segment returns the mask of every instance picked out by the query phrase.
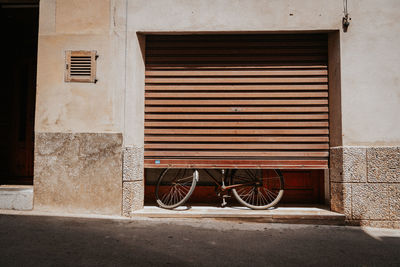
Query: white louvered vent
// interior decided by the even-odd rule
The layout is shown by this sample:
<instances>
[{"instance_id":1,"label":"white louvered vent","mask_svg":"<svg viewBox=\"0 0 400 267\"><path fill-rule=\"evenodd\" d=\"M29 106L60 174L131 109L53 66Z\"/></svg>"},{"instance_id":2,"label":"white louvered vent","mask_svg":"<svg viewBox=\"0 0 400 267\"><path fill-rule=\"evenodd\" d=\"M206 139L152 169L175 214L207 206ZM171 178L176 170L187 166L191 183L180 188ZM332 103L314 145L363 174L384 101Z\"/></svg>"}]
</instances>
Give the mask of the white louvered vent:
<instances>
[{"instance_id":1,"label":"white louvered vent","mask_svg":"<svg viewBox=\"0 0 400 267\"><path fill-rule=\"evenodd\" d=\"M85 82L96 83L96 57L97 59L96 51L66 51L66 65L65 78L65 82Z\"/></svg>"}]
</instances>

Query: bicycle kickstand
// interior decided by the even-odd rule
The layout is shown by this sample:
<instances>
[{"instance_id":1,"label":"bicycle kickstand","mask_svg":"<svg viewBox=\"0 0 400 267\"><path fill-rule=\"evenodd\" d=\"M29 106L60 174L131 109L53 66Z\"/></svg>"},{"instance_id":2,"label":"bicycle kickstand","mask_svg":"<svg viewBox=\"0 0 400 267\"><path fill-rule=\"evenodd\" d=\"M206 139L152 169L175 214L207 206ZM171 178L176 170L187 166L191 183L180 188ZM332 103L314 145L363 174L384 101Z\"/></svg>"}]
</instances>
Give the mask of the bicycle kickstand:
<instances>
[{"instance_id":1,"label":"bicycle kickstand","mask_svg":"<svg viewBox=\"0 0 400 267\"><path fill-rule=\"evenodd\" d=\"M226 198L229 196L225 195L223 197L222 195L222 200L221 207L226 207L228 203L227 204Z\"/></svg>"},{"instance_id":2,"label":"bicycle kickstand","mask_svg":"<svg viewBox=\"0 0 400 267\"><path fill-rule=\"evenodd\" d=\"M225 190L224 192L225 186L225 181L224 183L225 178L224 173L225 175L225 170L221 170L221 176L222 184L221 189L222 187L222 200L221 207L226 207L228 203L227 204L226 198L230 197L229 196L228 193L227 195Z\"/></svg>"}]
</instances>

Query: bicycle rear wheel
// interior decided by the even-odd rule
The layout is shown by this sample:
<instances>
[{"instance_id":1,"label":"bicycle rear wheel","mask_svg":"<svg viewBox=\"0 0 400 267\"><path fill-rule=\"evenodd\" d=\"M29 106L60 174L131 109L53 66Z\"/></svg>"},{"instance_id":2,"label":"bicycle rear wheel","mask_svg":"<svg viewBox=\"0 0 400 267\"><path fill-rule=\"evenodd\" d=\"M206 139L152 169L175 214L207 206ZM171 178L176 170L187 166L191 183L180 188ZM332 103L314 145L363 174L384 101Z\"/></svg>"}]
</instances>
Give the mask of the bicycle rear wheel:
<instances>
[{"instance_id":1,"label":"bicycle rear wheel","mask_svg":"<svg viewBox=\"0 0 400 267\"><path fill-rule=\"evenodd\" d=\"M231 177L231 185L243 185L232 189L232 192L236 199L243 205L253 209L267 209L276 205L282 197L284 192L284 183L283 176L280 170L274 169L269 170L253 169L239 169L233 171Z\"/></svg>"},{"instance_id":2,"label":"bicycle rear wheel","mask_svg":"<svg viewBox=\"0 0 400 267\"><path fill-rule=\"evenodd\" d=\"M195 187L198 180L199 175L197 170L189 169L165 169L161 174L158 180L155 192L156 200L157 204L161 207L167 209L172 209L177 207L185 203L189 198L193 192Z\"/></svg>"}]
</instances>

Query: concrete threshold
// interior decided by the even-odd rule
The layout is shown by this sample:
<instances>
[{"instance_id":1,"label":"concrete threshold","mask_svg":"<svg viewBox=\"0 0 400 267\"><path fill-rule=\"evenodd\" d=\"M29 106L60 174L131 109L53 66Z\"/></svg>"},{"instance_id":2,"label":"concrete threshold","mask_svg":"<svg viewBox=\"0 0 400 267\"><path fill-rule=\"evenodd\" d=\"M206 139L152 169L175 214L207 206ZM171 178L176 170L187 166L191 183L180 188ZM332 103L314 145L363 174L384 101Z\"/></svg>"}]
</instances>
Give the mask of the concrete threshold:
<instances>
[{"instance_id":1,"label":"concrete threshold","mask_svg":"<svg viewBox=\"0 0 400 267\"><path fill-rule=\"evenodd\" d=\"M21 185L2 185L0 188L0 209L17 210L32 210L33 206L33 186Z\"/></svg>"},{"instance_id":2,"label":"concrete threshold","mask_svg":"<svg viewBox=\"0 0 400 267\"><path fill-rule=\"evenodd\" d=\"M215 206L183 206L173 210L164 209L154 206L145 206L144 208L133 212L132 217L165 218L210 218L228 220L234 220L260 222L271 223L314 224L325 225L345 225L345 216L342 214L330 211L325 207L321 206L279 207L267 210L251 210L247 208L239 206L235 206L222 208Z\"/></svg>"}]
</instances>

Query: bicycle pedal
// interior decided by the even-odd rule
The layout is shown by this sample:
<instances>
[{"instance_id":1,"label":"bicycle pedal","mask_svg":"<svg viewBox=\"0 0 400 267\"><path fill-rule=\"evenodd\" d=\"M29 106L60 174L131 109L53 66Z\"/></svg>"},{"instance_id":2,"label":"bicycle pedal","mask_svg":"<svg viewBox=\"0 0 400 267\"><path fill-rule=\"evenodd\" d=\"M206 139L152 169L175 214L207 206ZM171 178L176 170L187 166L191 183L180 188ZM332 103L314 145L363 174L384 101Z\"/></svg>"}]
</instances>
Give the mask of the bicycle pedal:
<instances>
[{"instance_id":1,"label":"bicycle pedal","mask_svg":"<svg viewBox=\"0 0 400 267\"><path fill-rule=\"evenodd\" d=\"M228 194L221 195L221 193L220 191L217 195L218 197L225 198L229 198L232 197Z\"/></svg>"}]
</instances>

